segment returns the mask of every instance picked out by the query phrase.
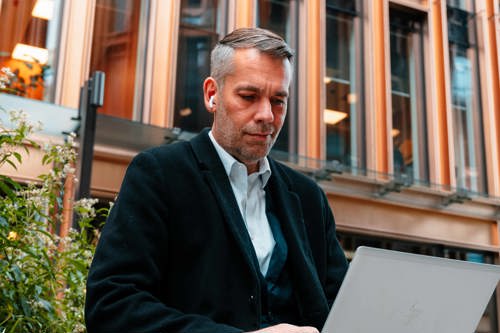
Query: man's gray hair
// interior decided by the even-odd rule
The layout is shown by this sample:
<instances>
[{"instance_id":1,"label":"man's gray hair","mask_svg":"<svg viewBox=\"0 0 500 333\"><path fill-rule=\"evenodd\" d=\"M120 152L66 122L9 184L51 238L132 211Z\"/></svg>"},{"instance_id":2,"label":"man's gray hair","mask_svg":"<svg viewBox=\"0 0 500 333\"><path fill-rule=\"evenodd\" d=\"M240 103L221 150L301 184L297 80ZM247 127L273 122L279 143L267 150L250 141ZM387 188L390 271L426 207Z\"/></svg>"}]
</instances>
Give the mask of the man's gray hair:
<instances>
[{"instance_id":1,"label":"man's gray hair","mask_svg":"<svg viewBox=\"0 0 500 333\"><path fill-rule=\"evenodd\" d=\"M232 72L233 58L235 49L254 48L264 53L273 57L287 59L292 63L293 59L293 50L287 44L282 37L268 30L257 28L241 28L235 30L218 42L211 54L211 75L221 87L223 85L225 76Z\"/></svg>"}]
</instances>

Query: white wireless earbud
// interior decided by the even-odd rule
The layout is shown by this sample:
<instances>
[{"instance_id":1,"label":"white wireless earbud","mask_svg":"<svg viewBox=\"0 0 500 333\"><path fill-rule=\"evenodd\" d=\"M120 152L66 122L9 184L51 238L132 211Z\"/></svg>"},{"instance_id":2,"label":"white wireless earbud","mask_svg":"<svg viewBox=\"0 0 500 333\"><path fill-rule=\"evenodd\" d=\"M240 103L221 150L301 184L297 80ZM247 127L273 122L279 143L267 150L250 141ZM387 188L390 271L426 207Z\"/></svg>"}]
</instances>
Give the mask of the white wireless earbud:
<instances>
[{"instance_id":1,"label":"white wireless earbud","mask_svg":"<svg viewBox=\"0 0 500 333\"><path fill-rule=\"evenodd\" d=\"M214 96L211 96L209 100L209 107L212 108L214 107Z\"/></svg>"}]
</instances>

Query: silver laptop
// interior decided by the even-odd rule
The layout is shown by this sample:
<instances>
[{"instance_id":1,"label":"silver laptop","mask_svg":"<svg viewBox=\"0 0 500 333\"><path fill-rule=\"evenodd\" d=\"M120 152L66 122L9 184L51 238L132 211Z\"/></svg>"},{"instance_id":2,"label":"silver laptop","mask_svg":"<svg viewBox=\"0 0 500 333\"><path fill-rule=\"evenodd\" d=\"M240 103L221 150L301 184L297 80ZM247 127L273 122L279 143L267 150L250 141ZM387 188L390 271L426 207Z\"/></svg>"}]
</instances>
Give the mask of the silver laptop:
<instances>
[{"instance_id":1,"label":"silver laptop","mask_svg":"<svg viewBox=\"0 0 500 333\"><path fill-rule=\"evenodd\" d=\"M490 298L500 279L500 266L468 262L365 247L359 247L356 251L338 295L323 328L322 333L474 333Z\"/></svg>"}]
</instances>

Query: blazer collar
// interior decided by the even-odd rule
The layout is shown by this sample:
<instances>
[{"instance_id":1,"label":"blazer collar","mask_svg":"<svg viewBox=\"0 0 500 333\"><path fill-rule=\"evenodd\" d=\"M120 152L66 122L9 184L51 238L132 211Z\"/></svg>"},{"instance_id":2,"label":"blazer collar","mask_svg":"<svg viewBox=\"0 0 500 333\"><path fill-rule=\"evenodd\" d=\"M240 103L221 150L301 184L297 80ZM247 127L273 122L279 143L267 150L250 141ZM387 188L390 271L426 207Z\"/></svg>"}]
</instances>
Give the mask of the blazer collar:
<instances>
[{"instance_id":1,"label":"blazer collar","mask_svg":"<svg viewBox=\"0 0 500 333\"><path fill-rule=\"evenodd\" d=\"M272 196L275 213L280 222L283 234L288 246L289 266L291 276L294 281L300 312L303 319L307 321L317 316L322 319L328 312L328 305L317 274L309 244L299 197L293 190L293 184L281 165L268 157L272 173L266 188L266 194ZM209 129L205 129L197 136L191 140L192 149L207 183L214 195L232 234L257 282L260 281L260 272L258 262L249 236L232 190L228 177L215 149L208 136ZM316 305L315 309L310 307Z\"/></svg>"},{"instance_id":2,"label":"blazer collar","mask_svg":"<svg viewBox=\"0 0 500 333\"><path fill-rule=\"evenodd\" d=\"M295 293L298 301L299 309L300 314L305 323L312 322L321 326L322 322L328 313L329 307L319 278L316 269L308 238L300 200L298 195L293 189L293 183L280 164L270 159L272 175L268 185L269 191L272 196L275 212L281 223L281 227L283 234L288 246L288 269L294 284Z\"/></svg>"},{"instance_id":3,"label":"blazer collar","mask_svg":"<svg viewBox=\"0 0 500 333\"><path fill-rule=\"evenodd\" d=\"M223 165L213 145L208 136L209 129L204 129L202 132L191 140L191 146L198 163L199 168L212 192L222 213L231 233L236 241L253 275L258 281L260 272L257 259L253 250L253 246L236 201L230 182Z\"/></svg>"}]
</instances>

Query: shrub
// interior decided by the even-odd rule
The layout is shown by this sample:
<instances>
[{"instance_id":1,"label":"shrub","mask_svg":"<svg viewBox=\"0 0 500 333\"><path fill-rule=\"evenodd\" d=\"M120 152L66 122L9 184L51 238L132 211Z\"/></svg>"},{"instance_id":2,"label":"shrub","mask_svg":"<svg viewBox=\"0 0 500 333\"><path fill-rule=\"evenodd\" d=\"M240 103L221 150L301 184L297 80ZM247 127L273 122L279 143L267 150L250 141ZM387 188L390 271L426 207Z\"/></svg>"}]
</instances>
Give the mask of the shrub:
<instances>
[{"instance_id":1,"label":"shrub","mask_svg":"<svg viewBox=\"0 0 500 333\"><path fill-rule=\"evenodd\" d=\"M38 128L28 122L24 113L11 110L9 128L0 122L0 167L9 165L16 169L22 162L22 151L28 152L28 146L45 150L42 163L51 167L49 172L38 177L38 182L22 184L4 175L0 176L0 333L19 332L85 332L83 313L87 272L95 249L95 229L90 225L96 214L107 214L107 209L95 211L96 199L84 199L74 203L73 209L80 230L70 230L67 236L61 238L58 234L63 226L63 202L65 181L71 181L74 171L73 167L76 155L73 146L73 136L69 136L65 143L41 148L28 137Z\"/></svg>"}]
</instances>

